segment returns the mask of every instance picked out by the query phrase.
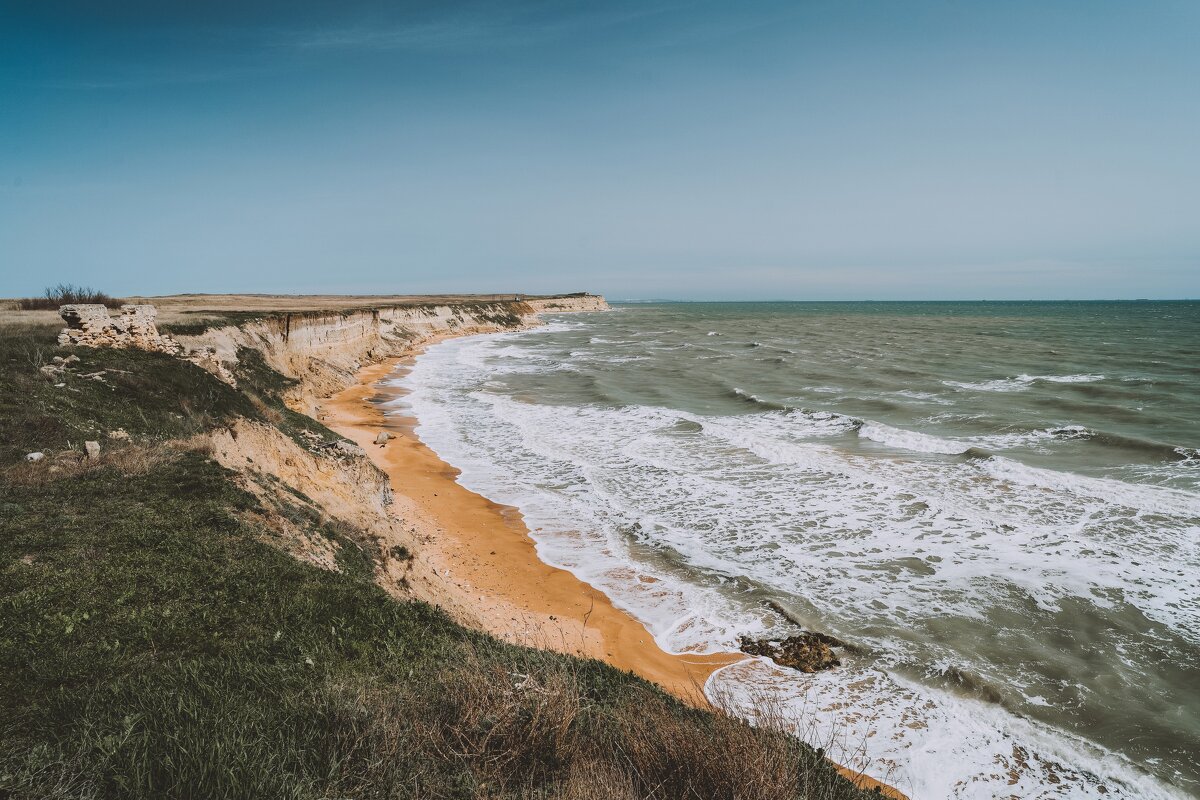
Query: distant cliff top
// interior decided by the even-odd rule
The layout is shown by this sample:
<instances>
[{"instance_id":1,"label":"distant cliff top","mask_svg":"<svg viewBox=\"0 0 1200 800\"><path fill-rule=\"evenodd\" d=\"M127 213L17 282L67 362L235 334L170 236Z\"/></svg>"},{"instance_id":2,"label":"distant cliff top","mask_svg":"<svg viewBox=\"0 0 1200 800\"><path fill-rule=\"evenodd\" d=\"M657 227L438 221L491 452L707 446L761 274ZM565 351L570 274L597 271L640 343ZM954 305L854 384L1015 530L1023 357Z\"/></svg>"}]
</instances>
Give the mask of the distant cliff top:
<instances>
[{"instance_id":1,"label":"distant cliff top","mask_svg":"<svg viewBox=\"0 0 1200 800\"><path fill-rule=\"evenodd\" d=\"M229 311L307 311L342 310L410 305L449 305L474 304L485 302L547 300L597 296L584 292L567 294L539 295L514 293L506 294L385 295L357 295L227 294L185 294L149 297L129 297L124 302L153 304L162 312Z\"/></svg>"}]
</instances>

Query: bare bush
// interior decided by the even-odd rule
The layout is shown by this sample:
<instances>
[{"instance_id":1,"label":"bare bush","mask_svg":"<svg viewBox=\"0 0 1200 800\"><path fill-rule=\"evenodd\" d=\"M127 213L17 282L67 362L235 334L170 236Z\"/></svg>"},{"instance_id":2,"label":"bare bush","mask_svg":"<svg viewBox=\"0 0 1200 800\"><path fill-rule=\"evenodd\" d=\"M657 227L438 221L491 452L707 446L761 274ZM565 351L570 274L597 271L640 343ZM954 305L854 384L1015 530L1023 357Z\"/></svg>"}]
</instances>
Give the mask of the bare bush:
<instances>
[{"instance_id":1,"label":"bare bush","mask_svg":"<svg viewBox=\"0 0 1200 800\"><path fill-rule=\"evenodd\" d=\"M67 283L61 283L46 289L42 297L17 299L16 303L18 310L57 310L60 306L70 304L102 304L112 308L119 307L124 301L100 291Z\"/></svg>"}]
</instances>

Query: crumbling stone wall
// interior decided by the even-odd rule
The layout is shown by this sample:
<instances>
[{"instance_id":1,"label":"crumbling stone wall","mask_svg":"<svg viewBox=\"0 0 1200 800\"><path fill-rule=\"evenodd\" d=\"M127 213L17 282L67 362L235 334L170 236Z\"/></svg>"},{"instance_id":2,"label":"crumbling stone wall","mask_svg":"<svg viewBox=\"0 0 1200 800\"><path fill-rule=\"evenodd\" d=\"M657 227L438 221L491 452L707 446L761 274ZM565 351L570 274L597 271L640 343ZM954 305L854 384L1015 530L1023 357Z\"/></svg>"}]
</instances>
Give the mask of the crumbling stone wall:
<instances>
[{"instance_id":1,"label":"crumbling stone wall","mask_svg":"<svg viewBox=\"0 0 1200 800\"><path fill-rule=\"evenodd\" d=\"M154 322L157 312L155 306L146 304L122 305L119 316L111 317L103 304L73 304L61 306L59 312L68 326L59 334L59 345L76 345L94 347L134 348L175 354L181 351L181 346L169 337L159 333Z\"/></svg>"}]
</instances>

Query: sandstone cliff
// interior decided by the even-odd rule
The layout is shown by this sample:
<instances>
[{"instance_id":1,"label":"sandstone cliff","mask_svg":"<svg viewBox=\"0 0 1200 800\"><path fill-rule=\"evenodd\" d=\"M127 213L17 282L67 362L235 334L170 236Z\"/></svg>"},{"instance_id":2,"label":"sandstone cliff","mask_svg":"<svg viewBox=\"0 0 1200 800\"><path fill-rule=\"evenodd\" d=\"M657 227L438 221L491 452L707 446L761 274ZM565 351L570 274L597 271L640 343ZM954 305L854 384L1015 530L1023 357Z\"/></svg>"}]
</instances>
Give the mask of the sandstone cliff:
<instances>
[{"instance_id":1,"label":"sandstone cliff","mask_svg":"<svg viewBox=\"0 0 1200 800\"><path fill-rule=\"evenodd\" d=\"M608 310L604 297L584 294L522 300L445 304L410 304L335 311L278 312L260 319L209 329L197 335L174 337L193 360L228 382L234 381L232 374L242 347L260 351L269 367L298 382L288 393L286 400L293 409L311 414L316 401L350 385L357 371L367 364L406 353L416 346L443 336L522 329L537 324L538 314Z\"/></svg>"},{"instance_id":2,"label":"sandstone cliff","mask_svg":"<svg viewBox=\"0 0 1200 800\"><path fill-rule=\"evenodd\" d=\"M283 389L281 398L292 410L320 419L319 402L355 384L357 373L367 365L411 352L420 345L448 336L526 329L539 324L538 314L608 310L605 299L591 294L559 297L481 302L419 303L330 311L275 312L261 318L214 327L195 335L175 336L184 356L204 367L222 380L235 385L248 379L248 368L264 366L295 383ZM309 441L296 442L275 426L244 419L212 435L213 454L221 464L244 474L246 486L268 507L278 507L292 493L311 499L318 514L349 523L378 554L375 579L390 592L417 597L445 606L462 622L476 623L468 608L458 608L442 585L445 579L420 556L422 545L409 519L412 510L403 502L396 506L387 477L348 441L337 442L348 447L325 450ZM275 543L300 559L336 570L338 545L301 535L286 520L286 514L274 514L267 524L280 536Z\"/></svg>"},{"instance_id":3,"label":"sandstone cliff","mask_svg":"<svg viewBox=\"0 0 1200 800\"><path fill-rule=\"evenodd\" d=\"M372 463L361 446L308 418L320 419L319 402L354 385L363 366L412 352L418 346L448 336L524 329L538 325L538 314L607 310L607 302L600 296L582 294L542 298L428 301L407 298L402 302L330 310L227 312L203 310L194 313L217 320L216 324L184 322L171 336L160 334L155 326L156 308L150 304L125 305L119 317L111 317L103 305L64 306L59 310L68 327L59 336L63 345L156 351L194 362L250 400L252 408L223 421L203 436L203 446L215 461L239 474L238 484L256 497L260 505L257 521L271 536L271 543L300 559L339 572L348 547L368 554L375 580L389 592L445 606L458 620L481 627L469 608L455 603L445 586L447 578L421 557L422 543L413 524L412 505L394 496L387 476ZM340 534L312 536L312 528L295 522L309 517L323 521L319 530L337 529ZM54 380L62 380L71 363L65 360L42 368ZM386 447L387 437L374 443Z\"/></svg>"}]
</instances>

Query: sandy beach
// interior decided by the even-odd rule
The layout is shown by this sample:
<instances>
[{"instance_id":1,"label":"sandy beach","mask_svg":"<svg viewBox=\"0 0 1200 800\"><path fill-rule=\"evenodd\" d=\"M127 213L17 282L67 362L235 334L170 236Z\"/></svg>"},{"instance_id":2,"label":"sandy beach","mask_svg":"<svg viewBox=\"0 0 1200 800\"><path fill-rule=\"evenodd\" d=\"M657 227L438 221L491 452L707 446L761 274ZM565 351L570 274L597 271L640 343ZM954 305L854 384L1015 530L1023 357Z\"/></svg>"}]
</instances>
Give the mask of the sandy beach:
<instances>
[{"instance_id":1,"label":"sandy beach","mask_svg":"<svg viewBox=\"0 0 1200 800\"><path fill-rule=\"evenodd\" d=\"M599 659L654 682L678 697L694 705L709 705L702 690L708 677L719 668L747 658L742 654L679 655L663 651L639 620L613 605L605 595L566 571L541 562L519 509L495 504L456 482L458 470L443 461L415 435L415 418L384 414L379 405L402 395L403 391L380 383L403 372L421 352L420 347L404 357L390 359L361 369L355 385L323 401L318 411L322 423L365 448L372 460L388 474L394 493L393 510L419 541L423 570L413 570L413 591L418 597L441 606L458 619L508 641ZM871 778L839 767L843 774L865 788L880 787L886 796L901 798L905 795ZM395 436L385 446L374 444L381 429Z\"/></svg>"},{"instance_id":2,"label":"sandy beach","mask_svg":"<svg viewBox=\"0 0 1200 800\"><path fill-rule=\"evenodd\" d=\"M396 496L395 509L408 526L415 527L422 546L420 556L441 579L438 592L451 591L455 596L438 598L450 612L504 640L596 658L649 679L691 703L705 704L701 689L712 671L746 657L740 654L681 656L663 652L638 620L613 605L605 595L563 570L541 562L519 510L494 503L456 483L458 471L438 458L414 433L414 418L383 414L378 404L400 396L400 390L376 385L416 356L391 360L361 370L358 384L334 396L322 405L323 423L367 449L372 459L387 473ZM396 436L385 447L373 444L381 429Z\"/></svg>"}]
</instances>

